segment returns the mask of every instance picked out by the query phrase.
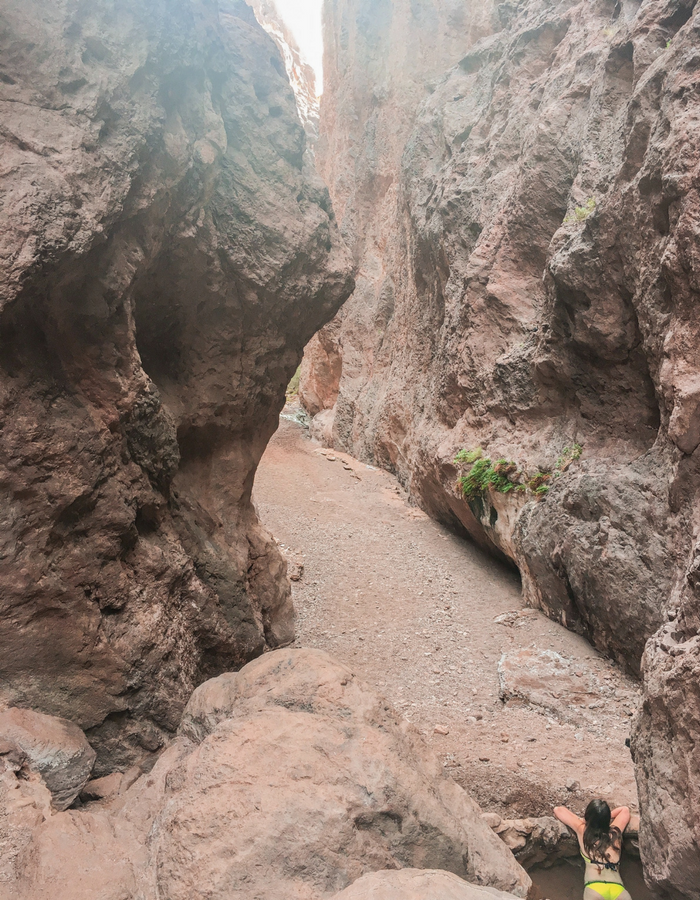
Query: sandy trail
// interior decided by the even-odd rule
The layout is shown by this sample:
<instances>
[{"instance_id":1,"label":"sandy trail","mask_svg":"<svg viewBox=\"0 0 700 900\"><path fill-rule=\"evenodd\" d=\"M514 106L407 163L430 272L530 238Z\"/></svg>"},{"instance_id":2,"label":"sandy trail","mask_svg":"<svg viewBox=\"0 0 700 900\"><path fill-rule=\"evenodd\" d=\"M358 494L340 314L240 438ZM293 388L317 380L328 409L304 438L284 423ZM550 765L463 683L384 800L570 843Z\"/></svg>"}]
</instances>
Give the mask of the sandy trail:
<instances>
[{"instance_id":1,"label":"sandy trail","mask_svg":"<svg viewBox=\"0 0 700 900\"><path fill-rule=\"evenodd\" d=\"M485 809L516 816L550 814L552 806L562 802L581 811L592 795L636 808L636 791L630 754L625 744L638 686L582 639L533 610L523 611L517 575L408 505L397 481L388 473L368 467L339 452L329 461L299 425L283 417L258 470L253 497L261 517L291 559L303 555L304 575L293 587L297 614L297 645L322 648L350 666L357 674L381 692L421 730L456 780L465 785ZM564 717L534 703L504 703L499 697L498 665L502 655L524 648L555 651L568 659L576 677L594 676L604 689L587 710L568 709Z\"/></svg>"}]
</instances>

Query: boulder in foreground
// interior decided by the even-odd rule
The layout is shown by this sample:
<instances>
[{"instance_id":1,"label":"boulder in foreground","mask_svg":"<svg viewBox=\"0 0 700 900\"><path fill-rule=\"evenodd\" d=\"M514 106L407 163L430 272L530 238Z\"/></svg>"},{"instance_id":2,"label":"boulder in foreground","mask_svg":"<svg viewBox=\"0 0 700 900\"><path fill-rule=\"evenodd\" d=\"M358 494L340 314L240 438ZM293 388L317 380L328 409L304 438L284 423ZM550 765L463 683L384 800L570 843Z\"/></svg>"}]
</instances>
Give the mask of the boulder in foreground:
<instances>
[{"instance_id":1,"label":"boulder in foreground","mask_svg":"<svg viewBox=\"0 0 700 900\"><path fill-rule=\"evenodd\" d=\"M348 888L337 895L333 900L508 900L514 896L492 888L470 884L447 872L436 870L405 869L396 871L383 871L365 875Z\"/></svg>"},{"instance_id":2,"label":"boulder in foreground","mask_svg":"<svg viewBox=\"0 0 700 900\"><path fill-rule=\"evenodd\" d=\"M531 881L506 847L482 819L479 807L447 776L416 730L346 668L319 651L288 649L266 654L236 674L229 674L202 685L191 698L180 734L151 770L113 800L54 817L35 828L19 897L44 900L41 885L51 885L51 900L92 900L110 885L107 896L178 900L326 900L370 872L407 867L448 870L460 878L526 897ZM76 881L74 860L79 860L81 878Z\"/></svg>"}]
</instances>

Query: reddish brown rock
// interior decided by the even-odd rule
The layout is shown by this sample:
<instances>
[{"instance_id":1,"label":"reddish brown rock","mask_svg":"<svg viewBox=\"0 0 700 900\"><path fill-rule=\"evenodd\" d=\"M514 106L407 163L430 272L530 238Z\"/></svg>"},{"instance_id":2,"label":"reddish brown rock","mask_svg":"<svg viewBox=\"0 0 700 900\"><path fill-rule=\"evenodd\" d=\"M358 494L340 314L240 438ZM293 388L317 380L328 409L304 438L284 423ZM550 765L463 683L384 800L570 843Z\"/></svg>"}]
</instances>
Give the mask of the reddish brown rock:
<instances>
[{"instance_id":1,"label":"reddish brown rock","mask_svg":"<svg viewBox=\"0 0 700 900\"><path fill-rule=\"evenodd\" d=\"M425 511L519 565L525 597L637 673L647 640L645 679L648 701L637 738L644 820L641 843L647 870L671 897L696 896L699 802L689 785L697 765L693 628L671 624L698 539L698 399L700 186L698 112L700 8L694 0L490 3L387 3L373 16L366 0L333 0L326 20L327 70L319 153L343 233L360 265L357 289L340 314L307 354L300 396L328 397L335 446L394 471ZM457 488L456 452L480 447L491 460L511 459L525 476L554 472L547 496L489 490L467 503ZM341 378L321 387L331 353L340 358ZM556 464L576 441L583 456L569 465ZM686 622L697 616L698 597L684 601ZM451 28L451 18L462 14L473 27Z\"/></svg>"},{"instance_id":2,"label":"reddish brown rock","mask_svg":"<svg viewBox=\"0 0 700 900\"><path fill-rule=\"evenodd\" d=\"M314 142L318 138L319 116L319 103L316 84L316 76L314 70L303 58L294 36L278 12L273 0L246 0L254 10L257 19L276 43L280 51L289 80L296 97L297 107L308 137Z\"/></svg>"},{"instance_id":3,"label":"reddish brown rock","mask_svg":"<svg viewBox=\"0 0 700 900\"><path fill-rule=\"evenodd\" d=\"M648 642L643 659L644 702L635 723L632 742L642 814L640 833L640 848L647 876L660 890L661 896L679 900L700 899L700 701L700 547L696 547L687 572L678 610L671 620Z\"/></svg>"},{"instance_id":4,"label":"reddish brown rock","mask_svg":"<svg viewBox=\"0 0 700 900\"><path fill-rule=\"evenodd\" d=\"M305 410L316 419L333 410L337 399L342 369L342 356L337 343L341 329L342 310L332 322L315 335L305 349L300 372L299 398Z\"/></svg>"},{"instance_id":5,"label":"reddish brown rock","mask_svg":"<svg viewBox=\"0 0 700 900\"><path fill-rule=\"evenodd\" d=\"M556 818L550 816L521 819L502 819L496 814L484 814L484 818L503 842L508 846L520 863L528 870L543 863L548 867L560 859L580 857L580 846L575 834ZM624 833L624 854L639 858L639 816L633 815Z\"/></svg>"},{"instance_id":6,"label":"reddish brown rock","mask_svg":"<svg viewBox=\"0 0 700 900\"><path fill-rule=\"evenodd\" d=\"M23 753L23 761L29 769L39 775L51 793L53 806L58 810L66 809L78 795L90 776L97 755L87 741L83 732L70 721L41 714L32 710L12 708L0 711L0 739L16 746Z\"/></svg>"},{"instance_id":7,"label":"reddish brown rock","mask_svg":"<svg viewBox=\"0 0 700 900\"><path fill-rule=\"evenodd\" d=\"M34 836L43 823L51 819L51 794L39 774L23 771L19 779L12 765L6 768L6 757L0 757L0 900L16 900L23 889L27 855L30 850ZM66 814L60 813L52 818L61 818Z\"/></svg>"},{"instance_id":8,"label":"reddish brown rock","mask_svg":"<svg viewBox=\"0 0 700 900\"><path fill-rule=\"evenodd\" d=\"M417 732L346 668L319 651L279 650L201 686L189 702L181 734L157 761L153 769L107 807L92 804L85 810L61 813L36 826L24 851L26 863L12 885L21 900L91 900L95 897L191 898L292 898L310 900L329 898L368 872L386 868L423 867L444 869L475 883L495 886L523 898L531 885L528 876L482 818L478 806L444 772Z\"/></svg>"},{"instance_id":9,"label":"reddish brown rock","mask_svg":"<svg viewBox=\"0 0 700 900\"><path fill-rule=\"evenodd\" d=\"M518 895L527 893L527 881L491 839L477 806L443 771L416 732L396 716L386 702L354 677L351 671L317 650L287 650L265 655L237 673L225 674L198 687L187 706L180 731L185 736L203 742L191 761L191 770L219 771L221 763L203 763L212 754L236 755L235 809L246 806L247 784L255 784L257 757L261 752L271 769L266 783L273 796L260 803L265 814L238 829L255 828L246 839L246 859L257 861L253 870L268 886L278 884L281 897L287 879L292 896L305 896L295 880L312 878L320 897L343 880L352 882L365 871L398 865L445 868L471 881L495 885ZM218 819L216 791L210 793L200 779L204 793L184 794L175 819L178 824L172 849L165 851L174 859L203 851L188 846L207 821ZM297 860L309 857L319 860L312 875L296 875ZM267 858L275 856L269 835L276 834L281 870L271 872ZM290 796L288 785L300 779L306 786ZM212 785L222 782L212 774ZM322 860L335 860L332 867Z\"/></svg>"},{"instance_id":10,"label":"reddish brown rock","mask_svg":"<svg viewBox=\"0 0 700 900\"><path fill-rule=\"evenodd\" d=\"M503 653L498 668L500 698L510 706L531 705L562 722L596 724L613 730L623 705L631 710L638 707L639 695L620 679L603 678L589 666L569 659L554 651L527 648Z\"/></svg>"},{"instance_id":11,"label":"reddish brown rock","mask_svg":"<svg viewBox=\"0 0 700 900\"><path fill-rule=\"evenodd\" d=\"M294 616L284 562L249 501L253 477L306 341L336 310L352 286L347 260L336 235L327 194L305 157L306 141L279 52L243 2L203 2L31 3L10 0L0 12L0 84L3 106L0 319L0 679L3 700L76 721L98 750L97 774L124 767L159 748L176 728L186 701L196 684L293 638Z\"/></svg>"},{"instance_id":12,"label":"reddish brown rock","mask_svg":"<svg viewBox=\"0 0 700 900\"><path fill-rule=\"evenodd\" d=\"M392 4L393 16L374 21L370 35L362 1L333 4L326 26L331 49L320 155L344 233L362 266L355 295L307 351L300 394L312 410L332 408L335 445L394 470L429 512L517 562L523 573L527 598L638 670L645 641L662 623L667 600L689 548L689 503L668 489L683 452L692 452L694 347L692 223L695 217L694 156L686 153L694 132L694 117L676 105L675 93L690 76L685 56L693 42L692 4L656 2L637 12L628 4L487 4L463 9L469 28L452 29L454 12L446 2L429 25L427 6ZM553 470L565 446L577 441L584 446L583 459L565 471L543 503L534 504L532 496L488 494L468 504L455 491L457 450L480 447L493 458L510 458L527 474ZM354 34L351 43L336 40L342 29ZM422 53L405 51L419 41ZM675 301L666 307L672 281Z\"/></svg>"}]
</instances>

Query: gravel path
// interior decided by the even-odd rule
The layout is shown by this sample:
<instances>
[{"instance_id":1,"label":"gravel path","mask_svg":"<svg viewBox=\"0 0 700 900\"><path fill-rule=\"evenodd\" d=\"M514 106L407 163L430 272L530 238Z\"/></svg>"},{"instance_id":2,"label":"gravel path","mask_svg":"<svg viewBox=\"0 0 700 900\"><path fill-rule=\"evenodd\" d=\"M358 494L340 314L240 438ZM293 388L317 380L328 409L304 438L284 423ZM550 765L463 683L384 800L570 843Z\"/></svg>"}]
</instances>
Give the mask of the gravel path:
<instances>
[{"instance_id":1,"label":"gravel path","mask_svg":"<svg viewBox=\"0 0 700 900\"><path fill-rule=\"evenodd\" d=\"M550 814L552 806L562 802L581 810L592 796L602 796L617 804L637 805L631 757L624 743L638 695L637 684L596 653L587 642L533 610L522 610L518 575L409 506L396 480L390 474L364 465L341 453L323 451L298 424L284 417L260 464L253 497L263 522L272 530L292 565L303 562L303 577L292 585L297 613L297 645L322 648L349 665L357 674L381 692L420 729L453 775L487 809L514 816ZM520 694L505 703L499 696L499 663L504 655L525 665L511 676ZM539 679L530 659L564 665L563 677ZM568 687L587 684L584 707L571 702ZM555 700L542 703L540 688L551 692ZM560 656L538 654L542 650L552 651Z\"/></svg>"}]
</instances>

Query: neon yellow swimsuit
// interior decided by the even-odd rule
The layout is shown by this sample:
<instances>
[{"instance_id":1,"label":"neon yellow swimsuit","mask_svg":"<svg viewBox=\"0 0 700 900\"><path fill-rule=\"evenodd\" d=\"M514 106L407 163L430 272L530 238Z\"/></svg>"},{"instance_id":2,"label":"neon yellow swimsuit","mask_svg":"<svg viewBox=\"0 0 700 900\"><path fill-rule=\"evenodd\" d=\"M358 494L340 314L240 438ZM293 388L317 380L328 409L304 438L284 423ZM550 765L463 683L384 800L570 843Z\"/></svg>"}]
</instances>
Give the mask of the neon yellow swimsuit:
<instances>
[{"instance_id":1,"label":"neon yellow swimsuit","mask_svg":"<svg viewBox=\"0 0 700 900\"><path fill-rule=\"evenodd\" d=\"M585 887L589 887L601 896L605 900L616 900L625 890L625 886L614 882L589 882L583 886Z\"/></svg>"},{"instance_id":2,"label":"neon yellow swimsuit","mask_svg":"<svg viewBox=\"0 0 700 900\"><path fill-rule=\"evenodd\" d=\"M582 856L586 864L584 888L590 888L598 893L605 900L616 900L624 892L625 888L618 870L619 862L614 864L609 862L604 864L593 862L581 851ZM606 879L601 881L601 876L605 873Z\"/></svg>"}]
</instances>

